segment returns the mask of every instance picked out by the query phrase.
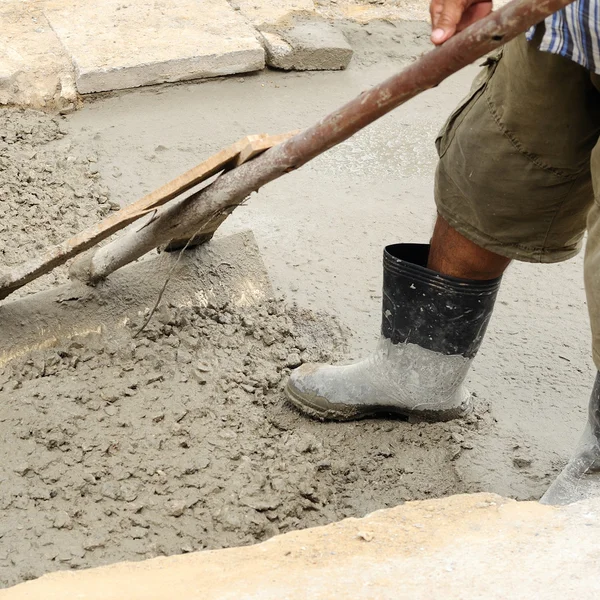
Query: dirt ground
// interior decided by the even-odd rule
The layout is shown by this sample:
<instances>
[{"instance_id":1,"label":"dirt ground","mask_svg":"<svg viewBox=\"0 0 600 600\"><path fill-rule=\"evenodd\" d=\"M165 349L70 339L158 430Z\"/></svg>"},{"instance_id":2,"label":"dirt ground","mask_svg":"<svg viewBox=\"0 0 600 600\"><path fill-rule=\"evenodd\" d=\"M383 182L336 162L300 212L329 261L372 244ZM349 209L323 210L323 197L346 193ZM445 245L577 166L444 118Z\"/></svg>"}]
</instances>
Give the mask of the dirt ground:
<instances>
[{"instance_id":1,"label":"dirt ground","mask_svg":"<svg viewBox=\"0 0 600 600\"><path fill-rule=\"evenodd\" d=\"M538 498L567 458L580 429L593 376L580 259L556 266L513 265L505 279L489 334L468 378L476 397L476 412L466 420L443 424L411 424L393 419L341 424L310 421L292 410L284 401L281 388L290 369L306 359L347 360L367 352L379 333L382 246L387 243L428 240L433 222L432 184L435 162L433 140L445 117L465 92L476 69L468 69L298 171L266 187L228 220L219 236L251 227L256 235L275 288L285 298L241 311L228 306L162 307L142 336L119 345L95 337L28 355L0 371L0 583L6 586L48 571L256 542L277 533L363 514L407 500L482 490L522 499ZM373 23L365 27L347 25L346 33L357 54L346 73L267 73L198 84L159 87L97 98L65 120L6 110L0 114L1 249L9 266L92 222L118 204L130 202L242 136L265 131L277 133L305 126L406 63L428 47L426 27L416 24ZM38 286L63 281L64 270ZM130 323L131 335L140 323Z\"/></svg>"}]
</instances>

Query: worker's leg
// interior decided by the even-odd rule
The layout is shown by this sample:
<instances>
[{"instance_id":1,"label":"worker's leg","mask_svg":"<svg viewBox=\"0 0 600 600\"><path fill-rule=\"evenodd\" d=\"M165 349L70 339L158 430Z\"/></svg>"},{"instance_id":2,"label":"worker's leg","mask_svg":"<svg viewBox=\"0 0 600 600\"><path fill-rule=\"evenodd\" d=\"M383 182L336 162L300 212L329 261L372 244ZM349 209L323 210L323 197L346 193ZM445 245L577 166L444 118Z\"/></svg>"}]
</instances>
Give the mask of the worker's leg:
<instances>
[{"instance_id":1,"label":"worker's leg","mask_svg":"<svg viewBox=\"0 0 600 600\"><path fill-rule=\"evenodd\" d=\"M492 252L472 242L450 226L442 217L438 215L431 241L428 262L428 268L444 275L474 280L486 280L500 277L510 263L510 259Z\"/></svg>"},{"instance_id":2,"label":"worker's leg","mask_svg":"<svg viewBox=\"0 0 600 600\"><path fill-rule=\"evenodd\" d=\"M600 103L587 71L566 59L540 52L522 37L506 45L503 57L489 60L467 98L451 116L437 141L439 160L435 190L439 219L430 245L398 244L385 248L382 321L382 334L377 350L365 360L349 366L305 365L292 374L286 390L291 402L306 412L323 418L346 419L392 411L431 419L446 419L465 413L470 399L463 386L467 370L480 345L492 311L501 273L511 259L535 262L555 262L572 257L579 251L592 194L588 160L599 131Z\"/></svg>"},{"instance_id":3,"label":"worker's leg","mask_svg":"<svg viewBox=\"0 0 600 600\"><path fill-rule=\"evenodd\" d=\"M600 497L600 372L596 376L588 408L588 416L584 431L569 462L540 501L548 504L566 504L593 497ZM585 282L592 336L592 344L593 358L596 368L600 371L600 142L592 153L591 165L594 187L595 201L588 215L588 239L585 258ZM600 77L594 77L600 89Z\"/></svg>"}]
</instances>

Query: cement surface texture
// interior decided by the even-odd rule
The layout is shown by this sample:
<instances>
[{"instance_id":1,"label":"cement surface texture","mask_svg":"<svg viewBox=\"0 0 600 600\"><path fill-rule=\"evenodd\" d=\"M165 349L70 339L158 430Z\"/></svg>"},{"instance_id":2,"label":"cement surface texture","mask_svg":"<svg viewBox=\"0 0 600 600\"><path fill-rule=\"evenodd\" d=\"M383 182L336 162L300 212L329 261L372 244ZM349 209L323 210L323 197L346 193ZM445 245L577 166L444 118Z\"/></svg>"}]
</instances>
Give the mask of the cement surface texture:
<instances>
[{"instance_id":1,"label":"cement surface texture","mask_svg":"<svg viewBox=\"0 0 600 600\"><path fill-rule=\"evenodd\" d=\"M590 501L558 510L535 503L516 503L491 494L482 494L412 503L372 514L363 519L350 519L324 527L286 534L256 546L157 559L137 564L128 563L72 574L53 574L0 593L1 600L122 600L169 600L174 597L195 600L280 600L348 598L382 600L443 598L448 599L553 599L597 597L600 592L600 500Z\"/></svg>"},{"instance_id":2,"label":"cement surface texture","mask_svg":"<svg viewBox=\"0 0 600 600\"><path fill-rule=\"evenodd\" d=\"M275 286L288 298L313 309L332 311L353 333L350 360L371 350L379 334L383 246L401 241L427 242L434 222L433 179L436 162L434 140L447 115L465 95L478 69L468 68L440 86L420 96L305 167L265 187L225 223L222 234L249 227L254 231ZM582 257L558 265L513 264L505 276L489 331L468 378L468 386L476 395L476 403L490 417L490 424L471 428L462 440L463 431L451 442L457 453L450 465L458 480L456 491L490 491L520 499L538 499L569 455L583 427L589 395L594 378L582 273ZM264 131L275 132L304 127L398 69L430 46L426 25L372 23L364 27L350 25L345 32L356 54L348 70L340 73L288 74L271 73L201 85L127 93L91 105L68 119L73 138L92 145L100 155L99 166L115 200L127 204L241 135ZM151 126L159 118L164 126L158 131Z\"/></svg>"},{"instance_id":3,"label":"cement surface texture","mask_svg":"<svg viewBox=\"0 0 600 600\"><path fill-rule=\"evenodd\" d=\"M365 24L375 20L429 22L430 18L429 11L429 2L425 0L315 0L315 4L318 14L331 19L345 19L359 23ZM507 4L509 0L496 0L493 4L495 9Z\"/></svg>"},{"instance_id":4,"label":"cement surface texture","mask_svg":"<svg viewBox=\"0 0 600 600\"><path fill-rule=\"evenodd\" d=\"M429 3L425 0L315 0L316 7L320 14L333 19L348 19L360 23L367 23L373 20L399 20L429 22Z\"/></svg>"},{"instance_id":5,"label":"cement surface texture","mask_svg":"<svg viewBox=\"0 0 600 600\"><path fill-rule=\"evenodd\" d=\"M149 3L124 3L120 0L107 0L100 3L78 0L74 2L59 1L45 5L45 13L50 23L74 64L78 91L82 94L103 91L260 70L264 67L264 50L257 40L255 30L224 0L165 0Z\"/></svg>"},{"instance_id":6,"label":"cement surface texture","mask_svg":"<svg viewBox=\"0 0 600 600\"><path fill-rule=\"evenodd\" d=\"M16 267L28 258L34 258L42 249L56 244L77 233L84 227L100 220L119 207L109 199L109 191L102 182L96 164L97 158L91 150L71 149L68 140L59 154L51 146L66 136L65 122L31 110L0 109L0 188L2 192L0 207L1 272ZM31 285L25 292L37 291L66 281L65 268L55 270Z\"/></svg>"},{"instance_id":7,"label":"cement surface texture","mask_svg":"<svg viewBox=\"0 0 600 600\"><path fill-rule=\"evenodd\" d=\"M280 24L284 25L288 20L298 16L307 16L315 14L315 5L313 0L278 0L276 3L268 0L231 0L230 4L233 8L238 10L254 25L259 28L266 25Z\"/></svg>"},{"instance_id":8,"label":"cement surface texture","mask_svg":"<svg viewBox=\"0 0 600 600\"><path fill-rule=\"evenodd\" d=\"M201 293L184 305L169 301L169 289L143 334L133 337L149 314L147 305L123 326L131 339L125 344L106 338L64 343L23 356L0 373L0 511L0 571L7 586L51 571L256 543L278 534L364 514L405 501L487 490L521 500L538 499L566 461L583 426L587 401L595 373L591 360L580 258L555 266L514 264L506 274L489 332L466 382L475 394L475 413L465 419L442 424L412 424L387 418L353 423L323 423L306 419L289 408L281 391L291 367L310 360L349 360L370 351L379 334L382 247L388 243L429 240L434 218L432 188L436 157L433 143L439 127L467 90L477 69L470 68L411 102L313 162L265 187L227 220L218 237L252 228L277 293L300 307L271 302L245 309L226 305L208 306ZM405 65L429 47L427 27L423 24L374 22L366 25L347 23L343 31L356 53L346 72L268 73L190 85L164 86L114 94L86 103L83 110L58 120L33 112L4 111L0 182L5 197L0 234L10 264L92 223L118 203L127 204L171 179L248 133L281 133L306 126ZM474 590L485 584L476 568L464 573ZM81 298L67 294L55 309L66 312ZM556 544L547 551L552 560L570 560ZM64 269L38 286L64 282ZM405 572L422 574L412 561ZM212 275L230 269L224 260ZM324 557L308 554L318 567ZM482 551L469 556L482 561Z\"/></svg>"}]
</instances>

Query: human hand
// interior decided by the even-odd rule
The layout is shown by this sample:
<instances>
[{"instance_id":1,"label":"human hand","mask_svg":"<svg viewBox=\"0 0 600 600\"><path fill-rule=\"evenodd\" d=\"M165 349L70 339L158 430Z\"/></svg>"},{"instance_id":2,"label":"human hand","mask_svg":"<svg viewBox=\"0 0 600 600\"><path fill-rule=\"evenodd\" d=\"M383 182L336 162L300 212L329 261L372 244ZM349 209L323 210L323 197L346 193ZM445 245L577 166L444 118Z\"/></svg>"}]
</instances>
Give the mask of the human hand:
<instances>
[{"instance_id":1,"label":"human hand","mask_svg":"<svg viewBox=\"0 0 600 600\"><path fill-rule=\"evenodd\" d=\"M430 12L432 24L432 28L431 41L436 45L440 45L451 37L456 33L464 29L473 23L486 16L492 12L492 0L431 0L430 7Z\"/></svg>"}]
</instances>

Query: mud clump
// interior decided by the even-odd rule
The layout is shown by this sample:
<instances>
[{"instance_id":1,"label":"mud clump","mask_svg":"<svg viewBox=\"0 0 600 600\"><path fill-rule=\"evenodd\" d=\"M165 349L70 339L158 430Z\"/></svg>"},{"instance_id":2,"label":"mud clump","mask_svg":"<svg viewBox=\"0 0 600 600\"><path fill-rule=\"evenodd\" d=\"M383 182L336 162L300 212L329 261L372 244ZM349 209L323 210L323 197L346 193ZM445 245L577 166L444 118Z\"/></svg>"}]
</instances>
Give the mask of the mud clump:
<instances>
[{"instance_id":1,"label":"mud clump","mask_svg":"<svg viewBox=\"0 0 600 600\"><path fill-rule=\"evenodd\" d=\"M43 250L66 239L99 220L118 206L110 202L107 190L100 182L95 155L87 152L83 157L79 150L61 145L60 150L55 145L66 133L60 118L31 110L0 109L0 230L0 274L41 254ZM55 271L29 286L20 294L29 293L66 280L66 267Z\"/></svg>"},{"instance_id":2,"label":"mud clump","mask_svg":"<svg viewBox=\"0 0 600 600\"><path fill-rule=\"evenodd\" d=\"M334 319L272 301L244 311L227 306L161 307L137 337L146 315L128 324L127 341L118 343L92 336L15 360L0 371L0 398L3 408L0 420L0 508L2 512L0 562L3 586L58 569L88 567L118 561L253 543L279 533L356 516L409 499L443 495L458 488L452 469L436 470L430 467L452 457L452 431L459 432L466 424L410 425L401 421L371 421L353 424L322 423L304 418L285 403L283 387L291 368L302 362L337 359L344 346L344 334Z\"/></svg>"}]
</instances>

